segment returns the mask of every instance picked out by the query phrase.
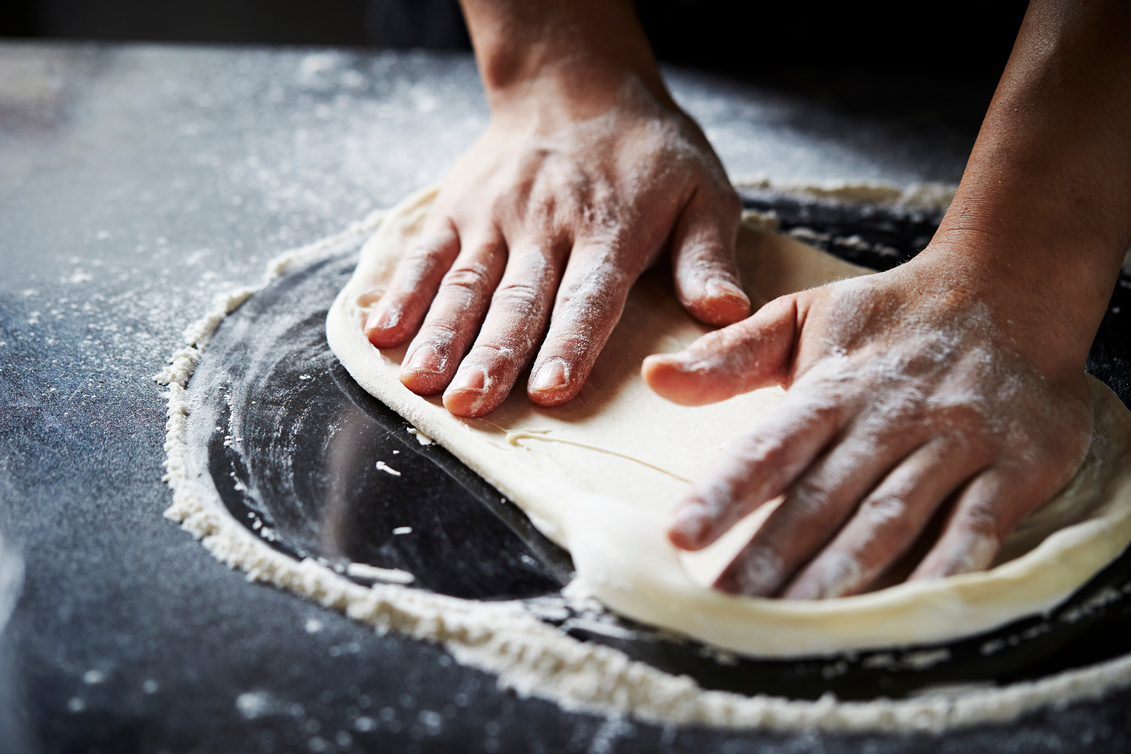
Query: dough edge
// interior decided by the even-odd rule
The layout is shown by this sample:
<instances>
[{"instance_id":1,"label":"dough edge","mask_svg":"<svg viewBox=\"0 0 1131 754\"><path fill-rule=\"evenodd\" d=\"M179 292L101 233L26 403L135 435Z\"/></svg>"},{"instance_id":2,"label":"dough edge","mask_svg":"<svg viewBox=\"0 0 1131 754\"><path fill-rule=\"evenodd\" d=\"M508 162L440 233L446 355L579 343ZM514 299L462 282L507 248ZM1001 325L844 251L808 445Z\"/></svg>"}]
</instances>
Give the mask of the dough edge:
<instances>
[{"instance_id":1,"label":"dough edge","mask_svg":"<svg viewBox=\"0 0 1131 754\"><path fill-rule=\"evenodd\" d=\"M698 587L689 580L657 521L649 521L624 504L574 489L561 489L549 500L540 479L524 478L512 468L492 468L490 455L466 424L447 413L440 404L417 397L401 385L387 359L368 343L360 327L363 313L356 303L374 269L371 248L398 239L439 190L433 186L411 196L391 211L382 226L362 250L360 266L332 305L326 322L330 347L354 379L365 389L463 461L524 510L543 533L572 552L579 577L606 606L633 619L663 627L739 654L763 657L811 656L943 642L992 630L1022 617L1052 610L1122 552L1131 537L1131 468L1114 472L1104 485L1107 502L1097 510L1097 516L1054 533L1032 552L989 571L924 582L907 583L865 595L815 602L792 602L727 595ZM1131 414L1107 387L1089 376L1098 432L1107 429L1108 454L1125 456L1131 441ZM603 522L592 523L598 509Z\"/></svg>"}]
</instances>

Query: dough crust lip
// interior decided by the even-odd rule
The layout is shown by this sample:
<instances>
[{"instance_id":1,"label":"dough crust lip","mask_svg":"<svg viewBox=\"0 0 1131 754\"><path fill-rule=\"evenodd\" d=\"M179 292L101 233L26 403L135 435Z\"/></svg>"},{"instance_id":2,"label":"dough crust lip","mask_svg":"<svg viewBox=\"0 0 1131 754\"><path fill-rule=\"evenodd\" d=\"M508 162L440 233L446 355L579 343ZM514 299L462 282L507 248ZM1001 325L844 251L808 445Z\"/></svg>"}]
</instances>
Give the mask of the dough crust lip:
<instances>
[{"instance_id":1,"label":"dough crust lip","mask_svg":"<svg viewBox=\"0 0 1131 754\"><path fill-rule=\"evenodd\" d=\"M437 402L410 393L396 378L403 349L374 349L361 332L367 307L387 285L397 261L419 230L437 190L429 187L395 207L362 251L357 269L328 312L327 333L330 346L356 382L462 460L522 508L541 531L572 551L579 578L609 607L632 618L663 627L728 650L752 656L808 656L945 641L977 634L1055 607L1123 551L1131 535L1131 412L1099 381L1089 378L1095 409L1096 440L1076 477L1059 496L1026 519L1004 546L1013 558L986 572L900 585L861 596L815 602L791 602L725 595L702 587L690 576L663 532L667 514L690 480L702 473L717 453L781 398L780 389L759 390L713 405L693 408L671 405L648 390L639 377L639 364L650 353L678 350L706 331L681 310L661 276L644 276L634 288L621 320L581 394L571 404L551 409L536 408L519 391L488 417L476 420L456 419ZM763 300L868 271L746 221L739 236L739 261L751 300Z\"/></svg>"}]
</instances>

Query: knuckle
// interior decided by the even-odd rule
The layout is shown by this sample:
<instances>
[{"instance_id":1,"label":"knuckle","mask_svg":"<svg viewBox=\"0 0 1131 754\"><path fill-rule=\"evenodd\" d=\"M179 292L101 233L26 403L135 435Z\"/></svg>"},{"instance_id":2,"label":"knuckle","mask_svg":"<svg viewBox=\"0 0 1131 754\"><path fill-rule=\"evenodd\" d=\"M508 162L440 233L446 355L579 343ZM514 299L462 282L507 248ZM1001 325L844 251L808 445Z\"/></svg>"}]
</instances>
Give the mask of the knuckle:
<instances>
[{"instance_id":1,"label":"knuckle","mask_svg":"<svg viewBox=\"0 0 1131 754\"><path fill-rule=\"evenodd\" d=\"M832 382L817 386L811 397L814 399L811 409L812 422L816 425L838 424L842 422L845 411L843 401L847 398L839 382Z\"/></svg>"},{"instance_id":2,"label":"knuckle","mask_svg":"<svg viewBox=\"0 0 1131 754\"><path fill-rule=\"evenodd\" d=\"M397 278L395 282L410 288L417 286L426 279L430 278L440 265L441 261L439 254L430 248L418 246L411 249L402 257L397 266Z\"/></svg>"},{"instance_id":3,"label":"knuckle","mask_svg":"<svg viewBox=\"0 0 1131 754\"><path fill-rule=\"evenodd\" d=\"M542 290L536 285L523 282L508 282L496 289L493 298L493 303L511 310L518 316L531 316L541 311L543 298Z\"/></svg>"},{"instance_id":4,"label":"knuckle","mask_svg":"<svg viewBox=\"0 0 1131 754\"><path fill-rule=\"evenodd\" d=\"M516 347L502 343L477 343L464 360L471 362L490 370L501 362L510 363L516 359Z\"/></svg>"},{"instance_id":5,"label":"knuckle","mask_svg":"<svg viewBox=\"0 0 1131 754\"><path fill-rule=\"evenodd\" d=\"M741 593L756 596L767 596L773 593L780 587L785 575L783 558L770 545L757 545L749 548L734 561L730 567L735 584Z\"/></svg>"},{"instance_id":6,"label":"knuckle","mask_svg":"<svg viewBox=\"0 0 1131 754\"><path fill-rule=\"evenodd\" d=\"M910 509L907 502L901 495L886 493L868 498L861 506L861 512L866 518L877 535L887 538L900 538L914 533L914 525L910 515Z\"/></svg>"},{"instance_id":7,"label":"knuckle","mask_svg":"<svg viewBox=\"0 0 1131 754\"><path fill-rule=\"evenodd\" d=\"M885 525L899 520L906 516L908 509L908 505L902 496L890 493L883 493L868 498L861 508L878 524Z\"/></svg>"},{"instance_id":8,"label":"knuckle","mask_svg":"<svg viewBox=\"0 0 1131 754\"><path fill-rule=\"evenodd\" d=\"M860 586L866 575L866 570L862 564L860 555L851 552L839 551L832 551L824 554L821 558L817 570L823 585L822 592L824 597L837 597L854 590Z\"/></svg>"},{"instance_id":9,"label":"knuckle","mask_svg":"<svg viewBox=\"0 0 1131 754\"><path fill-rule=\"evenodd\" d=\"M574 317L589 322L605 322L618 317L623 306L626 291L619 281L621 275L611 273L599 280L586 280L570 285L561 291L557 303L563 310L570 311Z\"/></svg>"},{"instance_id":10,"label":"knuckle","mask_svg":"<svg viewBox=\"0 0 1131 754\"><path fill-rule=\"evenodd\" d=\"M612 245L604 248L587 259L590 271L562 287L562 298L568 300L587 300L600 301L614 299L619 294L626 293L635 278L632 259L633 253L618 245Z\"/></svg>"},{"instance_id":11,"label":"knuckle","mask_svg":"<svg viewBox=\"0 0 1131 754\"><path fill-rule=\"evenodd\" d=\"M785 508L796 519L806 519L819 517L825 514L831 506L834 491L821 481L810 479L806 479L797 484L788 494Z\"/></svg>"},{"instance_id":12,"label":"knuckle","mask_svg":"<svg viewBox=\"0 0 1131 754\"><path fill-rule=\"evenodd\" d=\"M735 503L739 492L730 478L724 476L698 483L688 496L688 500L693 500L700 506L704 516L715 526L726 517L727 513Z\"/></svg>"},{"instance_id":13,"label":"knuckle","mask_svg":"<svg viewBox=\"0 0 1131 754\"><path fill-rule=\"evenodd\" d=\"M488 287L490 282L487 271L480 266L471 265L454 268L447 273L444 279L444 286L469 289L472 293L480 294Z\"/></svg>"},{"instance_id":14,"label":"knuckle","mask_svg":"<svg viewBox=\"0 0 1131 754\"><path fill-rule=\"evenodd\" d=\"M960 524L963 530L979 538L998 539L1002 516L998 508L988 501L977 501L968 506L962 513L960 520Z\"/></svg>"},{"instance_id":15,"label":"knuckle","mask_svg":"<svg viewBox=\"0 0 1131 754\"><path fill-rule=\"evenodd\" d=\"M426 267L434 264L439 253L440 244L432 239L427 239L410 247L408 251L403 255L401 264L413 267Z\"/></svg>"},{"instance_id":16,"label":"knuckle","mask_svg":"<svg viewBox=\"0 0 1131 754\"><path fill-rule=\"evenodd\" d=\"M745 463L764 467L768 469L776 469L782 466L784 451L783 445L775 439L764 435L753 435L747 437L739 450L740 460Z\"/></svg>"},{"instance_id":17,"label":"knuckle","mask_svg":"<svg viewBox=\"0 0 1131 754\"><path fill-rule=\"evenodd\" d=\"M430 322L421 327L416 339L422 343L426 342L438 349L446 347L454 341L457 335L457 332L454 326L446 322Z\"/></svg>"}]
</instances>

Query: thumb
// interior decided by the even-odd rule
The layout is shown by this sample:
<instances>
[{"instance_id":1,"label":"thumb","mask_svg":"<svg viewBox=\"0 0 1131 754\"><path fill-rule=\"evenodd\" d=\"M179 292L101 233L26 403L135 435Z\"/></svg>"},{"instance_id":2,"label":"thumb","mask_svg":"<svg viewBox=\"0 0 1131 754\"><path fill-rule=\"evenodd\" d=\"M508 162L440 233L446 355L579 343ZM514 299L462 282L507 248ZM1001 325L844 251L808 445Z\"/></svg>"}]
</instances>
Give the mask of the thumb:
<instances>
[{"instance_id":1,"label":"thumb","mask_svg":"<svg viewBox=\"0 0 1131 754\"><path fill-rule=\"evenodd\" d=\"M743 290L736 261L736 244L741 214L741 202L736 194L701 189L695 192L684 208L672 234L671 242L673 273L676 293L684 307L697 319L707 324L716 326L729 325L742 319L750 314L750 300Z\"/></svg>"},{"instance_id":2,"label":"thumb","mask_svg":"<svg viewBox=\"0 0 1131 754\"><path fill-rule=\"evenodd\" d=\"M651 389L668 400L683 405L700 405L716 402L759 388L784 383L791 368L796 340L800 330L796 295L787 295L770 302L751 317L725 328L706 334L679 353L650 355L643 361L642 376Z\"/></svg>"}]
</instances>

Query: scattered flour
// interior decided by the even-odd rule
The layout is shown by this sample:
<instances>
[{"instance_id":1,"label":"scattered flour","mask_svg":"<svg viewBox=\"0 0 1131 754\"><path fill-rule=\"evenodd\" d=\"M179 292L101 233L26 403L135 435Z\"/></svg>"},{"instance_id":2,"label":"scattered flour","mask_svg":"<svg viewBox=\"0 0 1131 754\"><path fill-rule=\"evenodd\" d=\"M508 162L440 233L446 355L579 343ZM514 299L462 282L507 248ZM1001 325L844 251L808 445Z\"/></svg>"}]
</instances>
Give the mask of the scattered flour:
<instances>
[{"instance_id":1,"label":"scattered flour","mask_svg":"<svg viewBox=\"0 0 1131 754\"><path fill-rule=\"evenodd\" d=\"M957 189L957 185L938 183L913 183L903 188L881 183L830 181L818 183L809 182L801 183L780 180L758 176L735 179L733 183L737 189L760 190L804 198L847 203L863 203L933 211L943 211L949 206Z\"/></svg>"},{"instance_id":2,"label":"scattered flour","mask_svg":"<svg viewBox=\"0 0 1131 754\"><path fill-rule=\"evenodd\" d=\"M401 476L401 472L396 470L388 465L382 461L377 461L375 466L377 470L383 471L388 474L399 477Z\"/></svg>"},{"instance_id":3,"label":"scattered flour","mask_svg":"<svg viewBox=\"0 0 1131 754\"><path fill-rule=\"evenodd\" d=\"M419 444L423 446L428 446L433 444L433 440L428 436L426 434L415 428L410 427L406 430L411 435L415 436Z\"/></svg>"},{"instance_id":4,"label":"scattered flour","mask_svg":"<svg viewBox=\"0 0 1131 754\"><path fill-rule=\"evenodd\" d=\"M415 579L414 575L403 570L383 568L362 563L352 562L346 567L346 573L350 576L374 582L380 582L400 584L411 584Z\"/></svg>"},{"instance_id":5,"label":"scattered flour","mask_svg":"<svg viewBox=\"0 0 1131 754\"><path fill-rule=\"evenodd\" d=\"M253 720L265 714L269 709L271 699L266 692L258 691L260 692L247 692L240 694L237 698L235 703L237 708L243 717L248 720Z\"/></svg>"}]
</instances>

